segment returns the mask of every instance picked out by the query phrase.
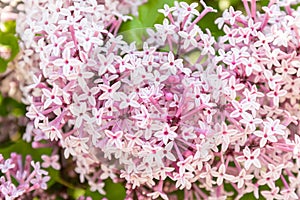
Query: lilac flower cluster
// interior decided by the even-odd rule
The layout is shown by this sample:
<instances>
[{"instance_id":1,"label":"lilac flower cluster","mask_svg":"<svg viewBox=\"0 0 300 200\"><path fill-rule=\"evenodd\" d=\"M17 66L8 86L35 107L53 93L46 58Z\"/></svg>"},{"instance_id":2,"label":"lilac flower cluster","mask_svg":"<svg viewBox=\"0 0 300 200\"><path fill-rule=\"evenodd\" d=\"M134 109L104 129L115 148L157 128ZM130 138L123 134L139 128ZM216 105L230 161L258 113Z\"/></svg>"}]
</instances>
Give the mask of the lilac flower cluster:
<instances>
[{"instance_id":1,"label":"lilac flower cluster","mask_svg":"<svg viewBox=\"0 0 300 200\"><path fill-rule=\"evenodd\" d=\"M34 197L41 191L47 189L47 183L50 179L48 172L42 169L39 162L34 162L30 155L26 156L25 160L23 165L22 156L13 152L10 157L9 159L4 159L1 153L0 155L0 198L6 200L17 199L21 198L24 199L25 197L30 198L33 193L35 193Z\"/></svg>"},{"instance_id":2,"label":"lilac flower cluster","mask_svg":"<svg viewBox=\"0 0 300 200\"><path fill-rule=\"evenodd\" d=\"M224 119L238 134L231 135L223 132L223 144L228 141L232 148L226 146L227 155L229 150L231 158L226 158L233 163L239 174L236 188L240 196L247 192L254 192L255 197L259 198L259 192L267 199L298 199L300 195L299 180L299 132L300 128L299 121L299 78L300 74L299 67L299 32L299 9L295 10L290 6L300 1L270 1L268 6L262 8L263 12L256 12L256 1L243 1L246 12L246 16L241 11L235 11L232 7L224 12L222 17L216 20L218 27L223 27L225 35L219 38L219 50L216 59L222 68L218 73L222 78L223 103L226 107L223 113ZM230 164L223 169L223 173L230 173ZM260 186L268 185L268 190L260 191ZM277 187L280 181L283 186L282 188ZM252 181L253 177L258 181Z\"/></svg>"},{"instance_id":3,"label":"lilac flower cluster","mask_svg":"<svg viewBox=\"0 0 300 200\"><path fill-rule=\"evenodd\" d=\"M229 8L215 23L226 32L217 42L208 30L202 30L197 24L207 13L216 11L201 1L202 12L197 11L198 3L175 2L173 7L166 5L160 11L165 17L163 24L156 24L154 29L148 29L149 38L144 42L142 49L138 49L134 43L127 44L117 32L122 21L129 19L126 5L134 1L89 1L68 1L64 4L60 1L29 1L24 5L25 10L18 20L18 32L22 38L23 56L19 66L30 70L28 80L33 79L23 90L29 104L26 116L33 121L27 128L24 139L32 142L35 147L48 145L64 148L64 158L72 157L76 163L75 171L79 174L82 182L87 181L92 190L104 194L104 180L110 178L115 182L125 182L127 199L173 198L175 190L184 190L185 199L225 199L230 196L238 198L252 192L257 199L261 195L268 199L297 199L300 194L300 176L298 171L300 166L299 107L299 48L300 12L292 8L292 1L271 1L261 12L256 9L256 1L243 1L247 14ZM234 192L227 191L226 186L232 187ZM269 187L263 190L261 186ZM44 140L51 142L44 144Z\"/></svg>"}]
</instances>

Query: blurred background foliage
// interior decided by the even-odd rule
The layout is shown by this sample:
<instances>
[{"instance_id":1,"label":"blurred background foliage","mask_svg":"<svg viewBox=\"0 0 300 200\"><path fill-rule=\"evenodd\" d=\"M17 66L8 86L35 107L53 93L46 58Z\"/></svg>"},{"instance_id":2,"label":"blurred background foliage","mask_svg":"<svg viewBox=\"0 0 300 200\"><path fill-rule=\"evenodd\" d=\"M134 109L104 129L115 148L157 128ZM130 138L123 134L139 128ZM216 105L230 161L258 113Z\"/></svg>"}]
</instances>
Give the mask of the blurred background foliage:
<instances>
[{"instance_id":1,"label":"blurred background foliage","mask_svg":"<svg viewBox=\"0 0 300 200\"><path fill-rule=\"evenodd\" d=\"M10 62L15 58L19 51L18 40L16 36L15 35L15 25L16 27L15 21L6 21L8 22L4 22L1 26L0 33L0 55L2 55L0 58L0 72L5 72L9 62ZM7 51L9 55L8 57L3 56L6 52L4 51Z\"/></svg>"},{"instance_id":2,"label":"blurred background foliage","mask_svg":"<svg viewBox=\"0 0 300 200\"><path fill-rule=\"evenodd\" d=\"M0 25L0 152L5 158L9 157L11 152L16 152L24 156L31 155L35 161L41 161L41 154L50 155L52 150L48 148L33 149L30 144L22 140L22 134L25 130L26 120L24 116L26 112L26 106L20 102L20 98L11 97L8 92L4 92L3 88L6 88L8 83L4 81L7 76L14 72L8 68L13 67L12 61L16 58L19 51L18 38L15 31L16 23L13 21L8 21ZM64 191L68 193L70 198L76 199L81 196L89 196L96 200L105 197L112 200L124 199L125 195L125 187L121 184L115 184L110 180L106 182L105 190L108 194L104 196L96 192L91 192L87 185L80 184L77 176L70 180L66 177L63 170L59 171L52 169L48 169L52 179L48 182L49 192ZM170 6L174 5L174 0L148 0L148 2L140 7L138 16L132 16L133 20L123 23L119 31L127 42L131 42L135 41L138 47L142 47L142 42L146 28L154 28L154 24L162 23L164 16L156 11L163 7L164 3ZM206 4L218 10L218 13L209 13L197 24L203 29L208 28L216 38L223 34L214 23L215 19L222 15L222 11L230 6L243 11L243 6L240 0L206 0ZM268 4L269 0L258 1L258 8ZM176 192L179 199L183 198L183 191ZM186 3L199 2L195 0L185 0ZM243 199L253 199L252 194ZM8 51L9 55L8 58L3 51ZM70 158L67 162L73 162ZM197 9L202 10L201 6Z\"/></svg>"}]
</instances>

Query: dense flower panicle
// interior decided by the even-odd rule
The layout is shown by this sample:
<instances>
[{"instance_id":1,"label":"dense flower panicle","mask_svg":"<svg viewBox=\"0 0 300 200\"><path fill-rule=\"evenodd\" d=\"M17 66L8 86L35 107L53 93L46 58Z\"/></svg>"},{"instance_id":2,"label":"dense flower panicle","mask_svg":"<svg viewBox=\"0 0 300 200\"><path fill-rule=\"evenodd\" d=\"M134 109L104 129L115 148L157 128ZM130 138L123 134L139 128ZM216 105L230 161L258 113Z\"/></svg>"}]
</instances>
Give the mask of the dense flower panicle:
<instances>
[{"instance_id":1,"label":"dense flower panicle","mask_svg":"<svg viewBox=\"0 0 300 200\"><path fill-rule=\"evenodd\" d=\"M186 198L209 199L225 199L230 196L241 198L242 194L253 193L257 199L260 194L267 198L294 198L300 194L299 187L290 181L298 178L299 158L298 114L299 90L297 83L299 74L298 50L300 25L298 21L300 12L281 1L272 1L258 13L255 1L244 1L246 15L230 7L216 22L226 33L216 41L209 30L202 30L197 24L207 13L215 11L201 0L202 12L197 11L198 3L175 2L172 7L166 5L160 11L165 17L162 24L157 24L154 29L147 30L149 37L139 50L134 43L128 44L116 34L122 22L128 19L130 6L144 1L91 1L26 2L18 22L18 32L22 40L23 56L19 65L30 70L28 85L22 89L29 97L23 100L30 103L26 116L32 120L24 137L27 141L33 140L35 148L48 139L55 148L63 147L65 159L72 156L76 163L75 171L79 174L81 182L87 181L92 190L104 194L104 179L111 178L114 182L125 181L127 198L171 198L175 188L185 191ZM59 169L57 156L43 156L43 166ZM238 195L226 191L227 185L231 185ZM268 184L269 190L261 191L260 185ZM283 187L276 187L275 181L282 181ZM2 170L7 170L13 166L7 163ZM196 60L191 60L191 54L196 54ZM39 165L33 165L40 175Z\"/></svg>"},{"instance_id":2,"label":"dense flower panicle","mask_svg":"<svg viewBox=\"0 0 300 200\"><path fill-rule=\"evenodd\" d=\"M261 191L262 196L268 199L285 199L282 195L286 189L295 191L287 180L285 175L290 176L295 176L289 172L299 173L294 170L297 165L297 161L292 161L295 158L291 152L298 147L292 143L298 138L298 132L299 128L297 114L300 110L291 109L298 101L296 96L291 94L298 86L295 82L298 78L297 73L298 67L292 64L298 59L299 31L299 26L287 22L287 20L294 20L299 17L299 12L289 7L297 1L285 5L285 9L281 11L282 2L272 2L266 7L262 8L263 12L252 11L255 2L251 1L250 5L245 1L245 6L247 15L241 15L238 11L234 11L232 7L228 10L235 16L239 16L234 19L230 18L225 13L216 22L220 28L224 26L224 32L227 34L219 39L219 44L222 49L219 53L217 61L225 61L221 65L223 66L222 71L228 72L232 74L236 81L234 86L230 81L225 82L225 94L232 98L232 93L226 92L230 89L235 92L234 100L227 99L228 120L230 124L235 126L237 130L242 131L248 129L247 135L240 144L243 149L243 155L237 153L234 159L235 166L241 173L241 168L247 172L251 172L258 181L250 183L262 185L268 183L270 191ZM266 173L262 172L264 175L259 176L254 170L266 167L271 162L273 166L281 166L282 159L272 161L275 154L283 156L290 161L290 165L285 165L280 171L281 176L267 177ZM275 187L275 182L279 180L283 182L284 188ZM245 87L240 90L235 89L235 84L240 84ZM298 199L296 193L288 197L291 199ZM230 112L229 108L231 104L234 109ZM256 89L253 92L254 85ZM238 22L239 26L235 26ZM237 188L241 188L240 184ZM258 199L258 192L256 196ZM240 189L238 191L244 191Z\"/></svg>"},{"instance_id":3,"label":"dense flower panicle","mask_svg":"<svg viewBox=\"0 0 300 200\"><path fill-rule=\"evenodd\" d=\"M47 183L50 179L48 172L40 168L40 162L34 162L30 156L26 156L24 164L22 160L23 159L21 155L14 153L12 153L9 159L4 159L1 153L0 156L0 198L8 200L11 199L16 199L23 198L27 196L30 197L30 195L36 191L43 190L47 190Z\"/></svg>"}]
</instances>

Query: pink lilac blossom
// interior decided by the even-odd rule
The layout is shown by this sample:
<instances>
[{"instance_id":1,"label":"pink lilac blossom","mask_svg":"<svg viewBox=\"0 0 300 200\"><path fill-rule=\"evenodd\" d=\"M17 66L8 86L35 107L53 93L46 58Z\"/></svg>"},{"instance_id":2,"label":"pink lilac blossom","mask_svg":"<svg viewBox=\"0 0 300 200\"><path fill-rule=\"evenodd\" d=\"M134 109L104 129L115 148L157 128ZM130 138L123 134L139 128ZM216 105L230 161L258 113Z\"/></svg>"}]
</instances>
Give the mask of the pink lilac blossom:
<instances>
[{"instance_id":1,"label":"pink lilac blossom","mask_svg":"<svg viewBox=\"0 0 300 200\"><path fill-rule=\"evenodd\" d=\"M16 12L16 8L21 1L22 0L1 0L0 3L0 30L3 31L4 31L4 28L3 24L4 22L12 20L16 20L16 19L18 15Z\"/></svg>"},{"instance_id":2,"label":"pink lilac blossom","mask_svg":"<svg viewBox=\"0 0 300 200\"><path fill-rule=\"evenodd\" d=\"M50 179L48 172L40 168L40 163L32 160L31 156L26 156L24 163L23 164L23 159L21 155L14 153L12 153L10 158L4 159L1 153L0 156L0 198L8 200L11 199L17 199L22 198L26 196L30 197L30 194L32 194L36 191L43 190L47 190L47 183Z\"/></svg>"},{"instance_id":3,"label":"pink lilac blossom","mask_svg":"<svg viewBox=\"0 0 300 200\"><path fill-rule=\"evenodd\" d=\"M72 157L76 163L75 171L79 174L80 181L87 181L92 190L105 195L104 180L110 178L115 182L124 182L126 189L126 199L139 198L174 198L172 192L178 189L184 190L185 199L225 199L232 196L239 198L248 193L270 199L281 198L297 199L300 194L299 187L290 180L299 180L300 155L298 114L299 110L299 89L297 84L300 34L299 11L290 7L294 2L272 1L259 12L256 8L256 1L243 1L246 15L230 7L216 22L226 33L216 41L209 30L203 30L196 24L209 12L216 12L201 0L202 12L197 9L198 3L188 4L175 2L174 6L158 10L165 15L164 22L147 31L150 36L141 49L137 49L134 43L128 44L116 34L122 21L127 20L125 6L118 7L117 1L68 1L64 4L60 1L39 2L29 1L25 3L24 11L18 20L18 32L22 40L23 56L19 66L30 69L28 85L22 89L27 98L23 100L29 103L27 116L33 121L24 136L27 141L33 141L34 147L45 146L43 140L51 141L48 146L63 147L65 158ZM56 162L57 157L43 157L43 166L59 167ZM198 53L196 62L191 62L189 55L194 52ZM226 190L229 184L237 194ZM276 186L275 181L280 181L283 186ZM268 190L259 187L267 184ZM166 53L159 49L170 49ZM288 88L293 81L293 86Z\"/></svg>"}]
</instances>

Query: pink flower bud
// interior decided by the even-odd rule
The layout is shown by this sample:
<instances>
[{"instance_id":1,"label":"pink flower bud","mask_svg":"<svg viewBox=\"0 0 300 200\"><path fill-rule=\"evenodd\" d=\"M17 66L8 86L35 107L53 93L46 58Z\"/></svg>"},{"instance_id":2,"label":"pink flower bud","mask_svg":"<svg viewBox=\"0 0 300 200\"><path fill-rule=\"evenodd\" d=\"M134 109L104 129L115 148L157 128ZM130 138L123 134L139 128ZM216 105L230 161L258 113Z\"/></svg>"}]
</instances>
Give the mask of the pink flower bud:
<instances>
[{"instance_id":1,"label":"pink flower bud","mask_svg":"<svg viewBox=\"0 0 300 200\"><path fill-rule=\"evenodd\" d=\"M172 101L173 99L173 94L171 93L167 93L166 92L165 97L167 101Z\"/></svg>"}]
</instances>

